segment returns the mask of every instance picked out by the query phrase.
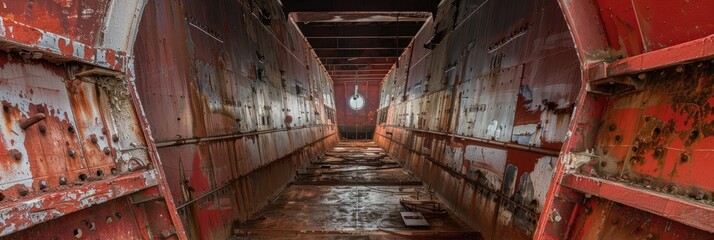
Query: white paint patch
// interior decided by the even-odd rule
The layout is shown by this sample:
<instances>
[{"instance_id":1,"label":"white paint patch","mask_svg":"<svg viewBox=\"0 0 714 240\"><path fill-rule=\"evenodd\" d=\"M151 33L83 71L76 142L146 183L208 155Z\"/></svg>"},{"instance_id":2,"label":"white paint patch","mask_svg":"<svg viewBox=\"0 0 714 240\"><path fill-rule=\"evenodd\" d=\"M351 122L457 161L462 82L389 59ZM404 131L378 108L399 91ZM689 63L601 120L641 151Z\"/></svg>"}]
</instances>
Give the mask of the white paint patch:
<instances>
[{"instance_id":1,"label":"white paint patch","mask_svg":"<svg viewBox=\"0 0 714 240\"><path fill-rule=\"evenodd\" d=\"M538 203L537 209L540 211L543 209L549 187L551 185L557 164L558 158L554 157L546 156L538 159L534 169L530 174L530 179L533 184L534 196Z\"/></svg>"},{"instance_id":2,"label":"white paint patch","mask_svg":"<svg viewBox=\"0 0 714 240\"><path fill-rule=\"evenodd\" d=\"M0 35L1 37L5 37L6 35L4 24L4 19L0 17Z\"/></svg>"},{"instance_id":3,"label":"white paint patch","mask_svg":"<svg viewBox=\"0 0 714 240\"><path fill-rule=\"evenodd\" d=\"M102 31L105 36L101 45L102 48L115 49L113 50L125 51L131 55L132 55L134 42L136 37L141 16L147 0L123 0L121 1L111 1L111 5L109 6Z\"/></svg>"},{"instance_id":4,"label":"white paint patch","mask_svg":"<svg viewBox=\"0 0 714 240\"><path fill-rule=\"evenodd\" d=\"M4 236L14 232L16 231L16 228L15 223L10 224L12 225L7 226L6 225L1 233L0 231L0 236ZM3 225L5 225L4 223Z\"/></svg>"},{"instance_id":5,"label":"white paint patch","mask_svg":"<svg viewBox=\"0 0 714 240\"><path fill-rule=\"evenodd\" d=\"M81 18L86 19L87 19L91 18L93 13L94 13L94 10L90 8L86 8L82 10L82 14Z\"/></svg>"},{"instance_id":6,"label":"white paint patch","mask_svg":"<svg viewBox=\"0 0 714 240\"><path fill-rule=\"evenodd\" d=\"M572 83L561 83L559 84L550 84L543 86L539 87L535 87L531 86L531 88L525 87L520 89L520 93L524 95L527 100L531 100L531 102L524 106L529 110L534 112L537 111L545 111L544 107L539 103L542 103L544 99L556 99L555 103L558 106L566 106L571 105L567 98L559 97L562 93L567 92L572 88Z\"/></svg>"},{"instance_id":7,"label":"white paint patch","mask_svg":"<svg viewBox=\"0 0 714 240\"><path fill-rule=\"evenodd\" d=\"M159 184L158 180L156 178L156 170L151 170L153 171L147 171L142 174L141 175L142 178L144 178L144 184L148 187L153 186Z\"/></svg>"},{"instance_id":8,"label":"white paint patch","mask_svg":"<svg viewBox=\"0 0 714 240\"><path fill-rule=\"evenodd\" d=\"M492 139L500 139L501 137L502 127L500 126L499 125L498 121L494 119L495 120L492 120L490 125L487 128L487 133L486 131L487 138Z\"/></svg>"},{"instance_id":9,"label":"white paint patch","mask_svg":"<svg viewBox=\"0 0 714 240\"><path fill-rule=\"evenodd\" d=\"M525 125L517 125L513 127L512 136L512 140L522 145L540 146L540 139L537 134L538 130L538 124L527 124Z\"/></svg>"},{"instance_id":10,"label":"white paint patch","mask_svg":"<svg viewBox=\"0 0 714 240\"><path fill-rule=\"evenodd\" d=\"M96 49L95 54L95 60L97 64L103 66L107 66L109 65L106 60L106 51L101 49Z\"/></svg>"},{"instance_id":11,"label":"white paint patch","mask_svg":"<svg viewBox=\"0 0 714 240\"><path fill-rule=\"evenodd\" d=\"M47 118L55 117L62 121L66 121L76 126L69 102L67 91L63 79L52 72L38 65L28 65L9 63L0 69L0 85L4 86L0 90L0 101L6 101L19 110L22 119L28 118L30 105L47 105ZM0 167L0 190L4 190L16 184L21 184L32 188L33 178L28 157L28 152L25 146L25 132L20 128L18 119L6 119L8 114L0 114L0 119L4 122L13 122L8 126L4 126L0 128L3 146L7 149L16 149L22 153L22 159L15 164Z\"/></svg>"},{"instance_id":12,"label":"white paint patch","mask_svg":"<svg viewBox=\"0 0 714 240\"><path fill-rule=\"evenodd\" d=\"M85 45L75 41L72 42L73 48L73 56L78 57L76 58L84 59L85 55ZM93 56L92 57L93 59Z\"/></svg>"},{"instance_id":13,"label":"white paint patch","mask_svg":"<svg viewBox=\"0 0 714 240\"><path fill-rule=\"evenodd\" d=\"M465 159L475 163L472 166L476 165L478 167L495 173L500 176L504 175L506 164L507 153L505 150L489 148L482 147L474 145L469 145L465 147L464 157ZM482 167L478 165L486 166L487 167Z\"/></svg>"},{"instance_id":14,"label":"white paint patch","mask_svg":"<svg viewBox=\"0 0 714 240\"><path fill-rule=\"evenodd\" d=\"M71 43L70 39L56 35L52 34L48 34L44 32L41 31L42 35L40 39L38 40L37 45L40 47L55 53L61 53L60 43L60 39L63 39L63 42L67 45Z\"/></svg>"},{"instance_id":15,"label":"white paint patch","mask_svg":"<svg viewBox=\"0 0 714 240\"><path fill-rule=\"evenodd\" d=\"M513 217L513 213L510 211L506 209L501 208L500 210L499 208L498 218L497 218L500 225L507 226L511 224Z\"/></svg>"}]
</instances>

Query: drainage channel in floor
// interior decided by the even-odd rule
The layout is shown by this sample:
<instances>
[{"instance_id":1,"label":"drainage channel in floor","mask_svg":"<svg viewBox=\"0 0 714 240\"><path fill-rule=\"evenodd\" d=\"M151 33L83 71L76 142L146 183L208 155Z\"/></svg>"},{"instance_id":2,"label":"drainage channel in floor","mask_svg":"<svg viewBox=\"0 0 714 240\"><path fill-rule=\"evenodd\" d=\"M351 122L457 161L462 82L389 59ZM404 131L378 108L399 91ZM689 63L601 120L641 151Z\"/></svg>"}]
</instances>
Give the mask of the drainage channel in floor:
<instances>
[{"instance_id":1,"label":"drainage channel in floor","mask_svg":"<svg viewBox=\"0 0 714 240\"><path fill-rule=\"evenodd\" d=\"M342 141L322 157L316 160L274 199L258 213L235 229L235 236L231 239L481 239L480 234L472 230L451 211L445 207L438 198L373 142L361 141Z\"/></svg>"}]
</instances>

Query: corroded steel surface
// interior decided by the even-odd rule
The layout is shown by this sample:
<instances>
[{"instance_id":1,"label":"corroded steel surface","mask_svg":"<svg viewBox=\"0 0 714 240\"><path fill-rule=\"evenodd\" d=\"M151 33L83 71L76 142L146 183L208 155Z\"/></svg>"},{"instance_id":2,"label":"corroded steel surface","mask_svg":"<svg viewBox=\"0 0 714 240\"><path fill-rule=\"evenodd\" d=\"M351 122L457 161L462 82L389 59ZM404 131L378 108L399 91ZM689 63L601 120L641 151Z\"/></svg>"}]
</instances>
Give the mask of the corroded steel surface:
<instances>
[{"instance_id":1,"label":"corroded steel surface","mask_svg":"<svg viewBox=\"0 0 714 240\"><path fill-rule=\"evenodd\" d=\"M131 71L112 59L126 49L94 51L92 56L79 56L71 47L80 45L59 41L60 46L70 46L69 52L58 51L46 45L55 39L81 39L83 34L79 30L91 31L90 26L85 29L55 29L47 25L58 19L30 18L36 14L71 13L73 1L50 11L44 2L28 8L6 8L3 13L2 46L5 51L0 58L0 99L3 107L0 117L2 121L1 141L2 171L0 178L0 236L10 239L54 238L91 236L96 237L146 238L162 236L166 238L182 238L183 232L171 198L166 196L165 183L160 162L154 152L132 82ZM138 196L148 196L151 200L143 204L131 204L128 200ZM114 224L107 220L115 214L129 217ZM31 34L41 32L37 39L23 38L23 34ZM84 6L86 11L96 10L103 11L101 6ZM59 26L76 24L72 23L53 23ZM108 69L83 64L88 62ZM65 62L73 59L80 62ZM67 36L57 35L51 30ZM28 9L34 12L23 12Z\"/></svg>"},{"instance_id":2,"label":"corroded steel surface","mask_svg":"<svg viewBox=\"0 0 714 240\"><path fill-rule=\"evenodd\" d=\"M376 141L404 161L405 166L438 192L457 213L483 234L486 239L526 239L532 235L546 199L546 195L557 161L558 152L565 138L580 84L578 62L566 25L555 2L539 1L498 2L492 1L480 3L464 1L457 6L441 6L436 19L429 21L400 59L399 68L394 68L382 84L382 95ZM423 45L429 42L436 44L432 51Z\"/></svg>"},{"instance_id":3,"label":"corroded steel surface","mask_svg":"<svg viewBox=\"0 0 714 240\"><path fill-rule=\"evenodd\" d=\"M338 124L368 133L374 130L374 141L414 175L399 180L403 185L427 184L450 209L486 239L711 239L714 235L714 180L711 176L714 126L714 69L714 25L709 16L714 6L710 1L523 0L505 1L469 0L436 2L419 1L412 6L390 5L401 1L384 1L368 6L358 1L330 4L271 1L128 0L120 1L56 0L0 1L0 144L0 239L118 238L123 239L224 239L272 200L299 172L339 141ZM338 182L355 185L356 193L390 181L389 177L351 172L300 180L293 188L354 194L328 185ZM358 74L366 106L356 112L347 106ZM300 235L300 229L249 229L257 234ZM302 211L325 211L351 219L352 215L307 205ZM310 237L329 237L340 233L323 229ZM373 230L377 226L358 217L354 221ZM253 218L255 226L272 222ZM371 182L350 181L362 177L375 179ZM297 209L271 210L277 215ZM333 12L354 7L364 11ZM415 237L392 231L393 236Z\"/></svg>"},{"instance_id":4,"label":"corroded steel surface","mask_svg":"<svg viewBox=\"0 0 714 240\"><path fill-rule=\"evenodd\" d=\"M712 227L705 223L712 218L712 177L706 172L713 167L706 159L712 150L709 137L711 93L711 22L701 17L700 8L712 7L700 1L657 4L644 1L560 1L566 20L554 13L560 11L554 1L517 2L465 1L456 6L441 6L437 14L400 57L399 64L383 81L375 140L399 158L425 182L437 190L448 203L488 239L519 238L566 239L650 238L675 239L684 237L711 238ZM587 187L584 181L572 181L563 189L559 183L565 173L578 173L602 182L598 188ZM638 216L619 224L628 213Z\"/></svg>"},{"instance_id":5,"label":"corroded steel surface","mask_svg":"<svg viewBox=\"0 0 714 240\"><path fill-rule=\"evenodd\" d=\"M712 7L711 3L700 1L654 4L643 1L624 3L613 1L596 1L601 10L596 10L592 1L560 2L576 43L586 88L581 89L576 109L580 109L573 119L574 124L569 127L572 137L567 140L546 204L549 214L542 214L536 237L543 239L591 238L616 238L625 236L636 238L679 239L683 238L702 239L712 238L714 230L706 219L712 219L712 186L714 180L706 170L712 167L707 157L712 151L710 133L712 96L710 87L712 78L711 59L714 55L711 46L712 23L701 17L700 9ZM572 196L572 189L583 193L585 201L573 201L564 196ZM551 221L562 213L575 212L567 221ZM590 181L573 181L573 174L579 176ZM602 22L593 22L591 16L601 17ZM589 187L593 181L600 182L598 188ZM623 224L617 219L629 219ZM621 189L614 194L610 193L614 189Z\"/></svg>"},{"instance_id":6,"label":"corroded steel surface","mask_svg":"<svg viewBox=\"0 0 714 240\"><path fill-rule=\"evenodd\" d=\"M153 131L170 189L190 238L199 239L223 239L231 235L233 226L241 223L262 207L313 158L337 140L332 82L294 23L288 21L275 1L150 1L145 8L135 47L137 88Z\"/></svg>"}]
</instances>

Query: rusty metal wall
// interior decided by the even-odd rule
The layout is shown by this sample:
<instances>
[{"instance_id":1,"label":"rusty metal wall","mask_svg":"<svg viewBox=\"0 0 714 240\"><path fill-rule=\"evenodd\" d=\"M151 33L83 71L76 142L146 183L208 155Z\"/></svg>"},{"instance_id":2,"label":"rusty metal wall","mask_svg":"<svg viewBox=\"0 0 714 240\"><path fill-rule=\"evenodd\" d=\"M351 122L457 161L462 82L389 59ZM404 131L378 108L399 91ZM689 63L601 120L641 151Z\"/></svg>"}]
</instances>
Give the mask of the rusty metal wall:
<instances>
[{"instance_id":1,"label":"rusty metal wall","mask_svg":"<svg viewBox=\"0 0 714 240\"><path fill-rule=\"evenodd\" d=\"M0 236L4 239L114 238L141 239L160 237L175 239L184 235L172 198L168 194L161 163L158 158L133 84L132 60L129 56L130 48L110 47L104 37L130 37L122 34L134 31L136 26L131 21L131 15L119 21L108 13L120 9L140 13L144 3L137 1L118 7L111 1L3 1L0 16L0 98L3 108L0 116L2 120L0 160L2 164L0 179Z\"/></svg>"},{"instance_id":2,"label":"rusty metal wall","mask_svg":"<svg viewBox=\"0 0 714 240\"><path fill-rule=\"evenodd\" d=\"M279 5L274 1L177 1L159 0L149 2L145 9L135 46L136 57L137 87L161 157L170 189L190 238L197 239L224 239L232 234L234 225L241 223L261 207L315 157L338 140L337 129L334 125L334 100L331 80L294 24L285 18Z\"/></svg>"},{"instance_id":3,"label":"rusty metal wall","mask_svg":"<svg viewBox=\"0 0 714 240\"><path fill-rule=\"evenodd\" d=\"M382 146L405 161L405 165L444 198L455 211L488 239L524 239L531 238L543 206L555 167L559 150L566 135L567 128L580 85L579 64L567 27L555 1L460 1L458 5L442 4L436 18L429 21L400 59L399 69L394 67L383 83L380 113L386 115L380 122L375 139Z\"/></svg>"},{"instance_id":4,"label":"rusty metal wall","mask_svg":"<svg viewBox=\"0 0 714 240\"><path fill-rule=\"evenodd\" d=\"M184 238L184 226L191 238L219 239L230 235L232 227L256 211L313 158L338 140L335 109L344 101L333 98L333 84L294 25L287 22L277 1L152 1L138 0L113 1L55 0L16 1L0 0L0 101L3 105L0 156L0 239L119 238L123 239ZM374 140L403 161L404 165L442 196L457 213L489 239L684 239L711 239L714 228L714 179L709 175L712 131L714 28L708 11L714 7L709 1L518 0L514 1L461 0L443 2L436 15L420 32L381 86L379 108L369 120L378 124Z\"/></svg>"},{"instance_id":5,"label":"rusty metal wall","mask_svg":"<svg viewBox=\"0 0 714 240\"><path fill-rule=\"evenodd\" d=\"M548 202L549 214L542 214L537 236L543 239L594 239L617 238L650 239L710 239L714 237L713 179L707 170L712 168L709 156L712 152L710 126L712 122L712 68L714 23L703 15L703 9L711 9L714 5L707 1L675 1L658 3L646 1L588 1L574 2L560 1L576 44L586 87L580 90L580 100L575 108L580 109L568 131L574 133L566 142L554 182L550 188ZM559 216L573 216L568 220L559 222L547 220Z\"/></svg>"},{"instance_id":6,"label":"rusty metal wall","mask_svg":"<svg viewBox=\"0 0 714 240\"><path fill-rule=\"evenodd\" d=\"M714 212L711 201L714 179L706 171L712 167L708 158L712 150L709 137L711 94L712 23L700 10L713 7L706 1L678 1L659 4L653 1L587 1L457 1L453 5L442 4L437 14L418 35L383 82L375 141L403 160L405 165L449 202L451 206L488 239L514 239L534 237L538 239L708 239L712 237Z\"/></svg>"}]
</instances>

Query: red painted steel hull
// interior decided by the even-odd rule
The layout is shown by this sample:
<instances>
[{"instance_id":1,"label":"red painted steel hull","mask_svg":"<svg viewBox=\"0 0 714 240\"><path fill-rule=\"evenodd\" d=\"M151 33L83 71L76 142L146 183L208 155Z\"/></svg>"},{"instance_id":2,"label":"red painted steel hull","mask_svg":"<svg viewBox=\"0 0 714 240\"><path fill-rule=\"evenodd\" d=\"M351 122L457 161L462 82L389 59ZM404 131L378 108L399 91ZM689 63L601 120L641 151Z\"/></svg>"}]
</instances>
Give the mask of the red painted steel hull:
<instances>
[{"instance_id":1,"label":"red painted steel hull","mask_svg":"<svg viewBox=\"0 0 714 240\"><path fill-rule=\"evenodd\" d=\"M445 1L427 22L383 80L358 83L367 106L354 112L347 103L355 88L350 79L333 82L296 25L288 20L278 1L63 0L0 1L0 120L0 239L63 239L67 238L118 239L224 239L264 205L314 159L339 140L339 136L371 137L444 200L446 204L486 239L714 239L714 178L710 174L714 144L714 23L709 16L714 4L707 1L581 0ZM364 56L380 56L388 51L370 50ZM342 50L322 50L325 55L340 55ZM376 67L364 73L383 74Z\"/></svg>"}]
</instances>

